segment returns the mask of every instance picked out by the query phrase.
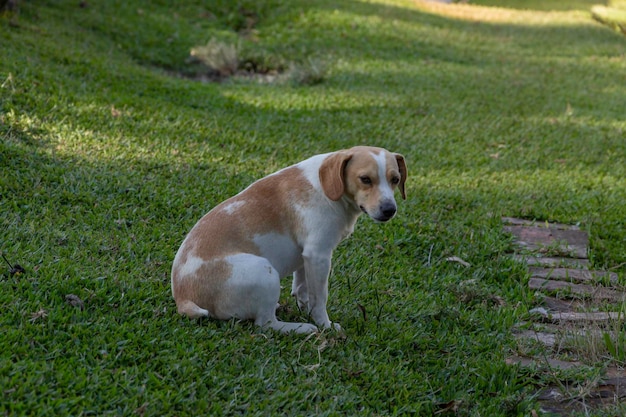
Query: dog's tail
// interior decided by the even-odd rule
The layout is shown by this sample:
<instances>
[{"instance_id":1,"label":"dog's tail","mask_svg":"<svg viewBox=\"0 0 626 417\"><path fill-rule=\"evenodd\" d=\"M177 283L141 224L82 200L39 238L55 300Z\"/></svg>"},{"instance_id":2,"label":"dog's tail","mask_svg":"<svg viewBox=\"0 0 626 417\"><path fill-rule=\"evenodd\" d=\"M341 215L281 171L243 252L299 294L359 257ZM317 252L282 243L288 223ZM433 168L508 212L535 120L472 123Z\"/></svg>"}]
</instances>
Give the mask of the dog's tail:
<instances>
[{"instance_id":1,"label":"dog's tail","mask_svg":"<svg viewBox=\"0 0 626 417\"><path fill-rule=\"evenodd\" d=\"M178 302L177 303L177 307L178 313L186 315L190 318L195 319L195 318L208 317L209 315L209 311L200 307L191 300L183 300Z\"/></svg>"}]
</instances>

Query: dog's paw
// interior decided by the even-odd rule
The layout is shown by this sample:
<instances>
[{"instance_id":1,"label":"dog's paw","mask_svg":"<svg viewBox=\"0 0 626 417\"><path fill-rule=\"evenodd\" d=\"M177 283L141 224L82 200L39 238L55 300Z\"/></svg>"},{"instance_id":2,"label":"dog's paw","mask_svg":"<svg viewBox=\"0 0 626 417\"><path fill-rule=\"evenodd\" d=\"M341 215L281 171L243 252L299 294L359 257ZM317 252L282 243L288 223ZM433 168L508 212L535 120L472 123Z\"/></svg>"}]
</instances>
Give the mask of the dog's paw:
<instances>
[{"instance_id":1,"label":"dog's paw","mask_svg":"<svg viewBox=\"0 0 626 417\"><path fill-rule=\"evenodd\" d=\"M309 323L301 323L283 322L278 320L274 320L263 325L262 327L269 328L284 333L309 334L318 332L318 328L314 325Z\"/></svg>"},{"instance_id":2,"label":"dog's paw","mask_svg":"<svg viewBox=\"0 0 626 417\"><path fill-rule=\"evenodd\" d=\"M328 323L321 326L320 327L324 330L333 330L338 332L342 332L343 330L340 324L335 322L331 322L329 321Z\"/></svg>"},{"instance_id":3,"label":"dog's paw","mask_svg":"<svg viewBox=\"0 0 626 417\"><path fill-rule=\"evenodd\" d=\"M318 327L312 324L307 324L303 323L296 331L296 333L302 334L306 334L317 333L318 331Z\"/></svg>"}]
</instances>

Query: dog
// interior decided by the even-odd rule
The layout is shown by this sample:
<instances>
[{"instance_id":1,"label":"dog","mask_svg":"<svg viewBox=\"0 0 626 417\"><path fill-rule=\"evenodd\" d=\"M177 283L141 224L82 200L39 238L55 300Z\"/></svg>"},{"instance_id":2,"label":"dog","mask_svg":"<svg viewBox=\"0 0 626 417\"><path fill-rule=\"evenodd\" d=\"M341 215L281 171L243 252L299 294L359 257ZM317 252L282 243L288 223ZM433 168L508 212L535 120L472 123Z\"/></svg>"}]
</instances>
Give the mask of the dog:
<instances>
[{"instance_id":1,"label":"dog","mask_svg":"<svg viewBox=\"0 0 626 417\"><path fill-rule=\"evenodd\" d=\"M350 235L360 214L364 213L377 222L387 222L395 216L397 209L393 191L398 188L404 200L407 171L404 157L381 148L358 146L349 149L317 155L258 180L243 191L218 205L201 218L184 239L175 257L172 268L171 286L178 312L191 318L210 317L223 320L233 318L253 321L256 325L282 332L310 333L329 328L341 330L341 326L330 321L326 308L332 252L341 241ZM280 279L293 273L292 293L301 309L308 313L317 326L309 323L280 322L275 315L280 293Z\"/></svg>"}]
</instances>

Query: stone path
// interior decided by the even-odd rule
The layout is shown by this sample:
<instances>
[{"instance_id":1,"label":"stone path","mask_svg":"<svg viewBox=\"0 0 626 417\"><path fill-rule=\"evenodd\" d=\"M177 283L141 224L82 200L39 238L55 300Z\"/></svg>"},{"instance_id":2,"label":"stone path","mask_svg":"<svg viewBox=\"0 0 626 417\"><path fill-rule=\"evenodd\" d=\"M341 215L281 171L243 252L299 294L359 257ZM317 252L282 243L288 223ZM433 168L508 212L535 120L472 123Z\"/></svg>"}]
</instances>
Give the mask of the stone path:
<instances>
[{"instance_id":1,"label":"stone path","mask_svg":"<svg viewBox=\"0 0 626 417\"><path fill-rule=\"evenodd\" d=\"M502 218L504 230L512 234L516 245L516 252L511 256L528 265L530 276L528 284L531 289L536 291L538 302L530 311L530 321L517 324L516 335L520 342L519 354L506 359L508 363L535 369L543 369L555 376L554 385L540 390L537 394L543 411L564 417L575 411L585 411L626 401L626 372L623 367L626 363L626 334L623 329L626 322L626 291L619 285L617 273L592 269L588 257L588 234L575 226L552 223L542 223L513 218ZM555 370L590 368L589 363L605 362L608 356L617 357L600 377L581 385L574 386L568 381L557 381Z\"/></svg>"}]
</instances>

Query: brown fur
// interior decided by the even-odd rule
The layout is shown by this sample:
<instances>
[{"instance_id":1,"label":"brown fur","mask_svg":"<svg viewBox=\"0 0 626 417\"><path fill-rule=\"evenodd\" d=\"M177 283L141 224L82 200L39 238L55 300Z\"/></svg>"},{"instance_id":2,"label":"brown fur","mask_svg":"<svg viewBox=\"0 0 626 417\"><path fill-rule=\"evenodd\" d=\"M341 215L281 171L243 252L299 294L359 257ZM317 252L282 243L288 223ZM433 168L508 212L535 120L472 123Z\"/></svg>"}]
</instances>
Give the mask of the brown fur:
<instances>
[{"instance_id":1,"label":"brown fur","mask_svg":"<svg viewBox=\"0 0 626 417\"><path fill-rule=\"evenodd\" d=\"M199 227L194 228L189 237L186 250L205 260L242 252L259 255L259 250L248 237L254 234L261 234L272 232L284 233L296 230L300 219L293 218L294 212L289 206L294 201L306 201L311 188L310 184L302 176L298 169L292 167L253 183L245 194L239 194L223 202L200 220ZM228 205L238 202L243 202L242 206L235 208L230 214L227 210ZM228 236L227 240L214 240L212 236Z\"/></svg>"}]
</instances>

